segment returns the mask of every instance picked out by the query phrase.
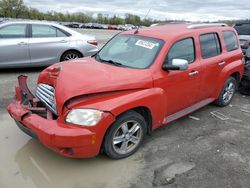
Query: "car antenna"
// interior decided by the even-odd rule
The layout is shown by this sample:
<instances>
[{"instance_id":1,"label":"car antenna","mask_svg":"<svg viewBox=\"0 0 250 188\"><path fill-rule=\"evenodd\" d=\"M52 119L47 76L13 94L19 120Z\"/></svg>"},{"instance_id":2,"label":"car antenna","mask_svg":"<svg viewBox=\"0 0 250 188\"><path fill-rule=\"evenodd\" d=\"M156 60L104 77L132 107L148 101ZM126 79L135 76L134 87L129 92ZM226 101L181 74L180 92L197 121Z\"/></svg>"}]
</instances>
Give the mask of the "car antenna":
<instances>
[{"instance_id":1,"label":"car antenna","mask_svg":"<svg viewBox=\"0 0 250 188\"><path fill-rule=\"evenodd\" d=\"M151 8L150 8L147 13L143 20L145 20L149 14L151 10ZM138 26L134 33L135 34L137 34L139 31L140 26Z\"/></svg>"}]
</instances>

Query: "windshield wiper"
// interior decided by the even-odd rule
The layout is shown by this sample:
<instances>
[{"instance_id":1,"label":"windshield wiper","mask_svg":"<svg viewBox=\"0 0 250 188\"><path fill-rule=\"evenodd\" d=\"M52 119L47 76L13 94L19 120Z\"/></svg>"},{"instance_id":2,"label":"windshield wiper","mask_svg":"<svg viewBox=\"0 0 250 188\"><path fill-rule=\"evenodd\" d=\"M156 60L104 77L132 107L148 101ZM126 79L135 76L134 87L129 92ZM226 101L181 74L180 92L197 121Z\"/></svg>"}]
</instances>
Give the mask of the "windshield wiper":
<instances>
[{"instance_id":1,"label":"windshield wiper","mask_svg":"<svg viewBox=\"0 0 250 188\"><path fill-rule=\"evenodd\" d=\"M100 61L111 64L117 66L125 66L123 64L116 62L112 60L108 60L100 59Z\"/></svg>"},{"instance_id":2,"label":"windshield wiper","mask_svg":"<svg viewBox=\"0 0 250 188\"><path fill-rule=\"evenodd\" d=\"M107 63L117 66L124 66L124 67L126 66L122 64L114 61L112 60L106 60L101 58L99 54L100 53L96 53L96 54L92 56L96 58L95 59L101 62Z\"/></svg>"}]
</instances>

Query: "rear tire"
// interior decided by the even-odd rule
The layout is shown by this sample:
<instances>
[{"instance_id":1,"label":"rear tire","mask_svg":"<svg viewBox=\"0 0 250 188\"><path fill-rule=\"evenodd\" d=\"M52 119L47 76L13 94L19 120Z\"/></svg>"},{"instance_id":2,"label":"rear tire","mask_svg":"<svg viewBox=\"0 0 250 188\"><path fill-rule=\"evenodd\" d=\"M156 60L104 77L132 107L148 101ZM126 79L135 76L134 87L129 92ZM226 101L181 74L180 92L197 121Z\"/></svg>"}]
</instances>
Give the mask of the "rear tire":
<instances>
[{"instance_id":1,"label":"rear tire","mask_svg":"<svg viewBox=\"0 0 250 188\"><path fill-rule=\"evenodd\" d=\"M215 104L221 107L224 107L230 104L236 91L237 86L237 82L235 78L233 77L229 77L227 81L226 81L222 90L218 98L215 102Z\"/></svg>"},{"instance_id":2,"label":"rear tire","mask_svg":"<svg viewBox=\"0 0 250 188\"><path fill-rule=\"evenodd\" d=\"M77 59L82 57L82 54L76 51L68 51L64 53L61 58L61 63L63 61L67 61Z\"/></svg>"},{"instance_id":3,"label":"rear tire","mask_svg":"<svg viewBox=\"0 0 250 188\"><path fill-rule=\"evenodd\" d=\"M105 153L111 158L114 159L120 159L125 158L135 153L143 143L146 134L147 126L145 119L138 113L134 111L129 111L119 117L118 118L116 122L110 127L105 136L104 145L103 144Z\"/></svg>"}]
</instances>

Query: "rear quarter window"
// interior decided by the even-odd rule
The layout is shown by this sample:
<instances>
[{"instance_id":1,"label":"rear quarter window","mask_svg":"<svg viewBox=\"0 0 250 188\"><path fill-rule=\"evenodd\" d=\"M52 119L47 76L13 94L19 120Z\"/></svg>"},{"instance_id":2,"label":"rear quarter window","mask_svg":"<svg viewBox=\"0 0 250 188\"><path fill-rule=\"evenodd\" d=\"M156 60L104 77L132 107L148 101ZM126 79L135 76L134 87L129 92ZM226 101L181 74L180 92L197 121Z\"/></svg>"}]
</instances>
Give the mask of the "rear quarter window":
<instances>
[{"instance_id":1,"label":"rear quarter window","mask_svg":"<svg viewBox=\"0 0 250 188\"><path fill-rule=\"evenodd\" d=\"M238 41L236 35L233 31L225 31L223 32L223 36L226 46L226 48L228 52L233 51L239 48Z\"/></svg>"},{"instance_id":2,"label":"rear quarter window","mask_svg":"<svg viewBox=\"0 0 250 188\"><path fill-rule=\"evenodd\" d=\"M203 59L205 59L213 57L218 55L221 54L222 50L221 48L221 44L217 33L206 33L208 34L204 34L200 35L200 42L202 55Z\"/></svg>"}]
</instances>

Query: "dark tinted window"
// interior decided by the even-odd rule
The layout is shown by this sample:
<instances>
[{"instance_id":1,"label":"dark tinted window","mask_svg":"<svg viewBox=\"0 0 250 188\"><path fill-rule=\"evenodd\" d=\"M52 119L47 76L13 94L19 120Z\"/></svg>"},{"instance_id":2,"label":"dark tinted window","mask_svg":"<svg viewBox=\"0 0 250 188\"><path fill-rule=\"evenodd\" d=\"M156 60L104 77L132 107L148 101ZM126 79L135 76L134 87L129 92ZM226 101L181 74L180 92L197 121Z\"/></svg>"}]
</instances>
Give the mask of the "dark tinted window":
<instances>
[{"instance_id":1,"label":"dark tinted window","mask_svg":"<svg viewBox=\"0 0 250 188\"><path fill-rule=\"evenodd\" d=\"M224 38L227 50L228 51L232 51L238 49L238 43L237 38L234 32L230 31L227 31L223 32L223 38Z\"/></svg>"},{"instance_id":2,"label":"dark tinted window","mask_svg":"<svg viewBox=\"0 0 250 188\"><path fill-rule=\"evenodd\" d=\"M234 27L239 35L250 35L250 24L236 24L236 26Z\"/></svg>"},{"instance_id":3,"label":"dark tinted window","mask_svg":"<svg viewBox=\"0 0 250 188\"><path fill-rule=\"evenodd\" d=\"M168 55L167 56L167 62L171 64L173 59L184 59L188 61L190 63L194 61L195 57L195 51L194 42L192 38L188 38L177 42L173 45L169 51Z\"/></svg>"},{"instance_id":4,"label":"dark tinted window","mask_svg":"<svg viewBox=\"0 0 250 188\"><path fill-rule=\"evenodd\" d=\"M200 36L200 41L202 56L204 59L216 56L220 54L221 52L221 46L220 44L218 35L215 33L208 33L210 34L205 34Z\"/></svg>"},{"instance_id":5,"label":"dark tinted window","mask_svg":"<svg viewBox=\"0 0 250 188\"><path fill-rule=\"evenodd\" d=\"M0 38L10 38L8 39L14 38L12 39L17 38L25 38L26 36L26 25L24 24L15 24L17 25L12 25L6 26L2 28L0 28Z\"/></svg>"}]
</instances>

